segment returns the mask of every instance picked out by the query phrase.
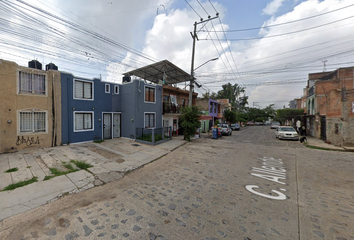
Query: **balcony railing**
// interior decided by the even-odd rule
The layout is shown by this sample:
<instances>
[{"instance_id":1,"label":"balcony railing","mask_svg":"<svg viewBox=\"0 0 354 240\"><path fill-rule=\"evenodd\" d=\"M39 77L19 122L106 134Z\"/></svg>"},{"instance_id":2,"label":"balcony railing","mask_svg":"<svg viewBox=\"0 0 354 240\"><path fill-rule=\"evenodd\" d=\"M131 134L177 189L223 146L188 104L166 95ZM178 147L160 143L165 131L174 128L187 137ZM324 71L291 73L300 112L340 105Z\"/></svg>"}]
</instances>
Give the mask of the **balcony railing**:
<instances>
[{"instance_id":1,"label":"balcony railing","mask_svg":"<svg viewBox=\"0 0 354 240\"><path fill-rule=\"evenodd\" d=\"M181 110L183 106L179 105L179 106L174 105L176 104L167 103L163 103L163 114L181 114Z\"/></svg>"}]
</instances>

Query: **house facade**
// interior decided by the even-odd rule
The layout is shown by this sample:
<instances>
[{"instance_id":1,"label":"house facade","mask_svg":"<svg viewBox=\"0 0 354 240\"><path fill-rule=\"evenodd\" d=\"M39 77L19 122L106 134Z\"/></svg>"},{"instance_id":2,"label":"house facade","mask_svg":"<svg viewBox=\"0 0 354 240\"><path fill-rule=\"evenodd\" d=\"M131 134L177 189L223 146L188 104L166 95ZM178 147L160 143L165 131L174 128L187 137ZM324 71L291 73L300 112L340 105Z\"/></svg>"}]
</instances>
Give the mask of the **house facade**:
<instances>
[{"instance_id":1,"label":"house facade","mask_svg":"<svg viewBox=\"0 0 354 240\"><path fill-rule=\"evenodd\" d=\"M63 144L116 138L121 137L136 139L137 133L137 129L152 128L162 128L162 85L157 85L147 84L143 81L139 80L131 81L119 84L104 82L99 79L87 79L74 76L68 73L62 73L62 128Z\"/></svg>"},{"instance_id":2,"label":"house facade","mask_svg":"<svg viewBox=\"0 0 354 240\"><path fill-rule=\"evenodd\" d=\"M310 73L308 79L308 83L304 91L304 96L300 99L294 99L297 103L298 108L304 109L305 115L300 118L302 124L306 126L306 131L308 135L315 137L339 146L354 146L354 67L349 67L345 68L340 68L334 71L330 72Z\"/></svg>"},{"instance_id":3,"label":"house facade","mask_svg":"<svg viewBox=\"0 0 354 240\"><path fill-rule=\"evenodd\" d=\"M210 99L206 99L198 98L197 101L197 106L200 107L203 112L203 114L201 117L201 130L202 132L206 132L210 130L214 125L216 120L220 120L219 121L221 124L223 120L222 118L223 114L222 115L221 109L223 109L222 102L218 102L217 100Z\"/></svg>"},{"instance_id":4,"label":"house facade","mask_svg":"<svg viewBox=\"0 0 354 240\"><path fill-rule=\"evenodd\" d=\"M187 91L171 85L163 85L163 127L172 127L173 134L179 135L183 134L183 129L182 131L179 125L179 117L181 114L181 108L189 106L189 91ZM198 93L192 93L192 106L196 106L197 98Z\"/></svg>"},{"instance_id":5,"label":"house facade","mask_svg":"<svg viewBox=\"0 0 354 240\"><path fill-rule=\"evenodd\" d=\"M30 61L28 67L19 66L14 62L0 60L0 152L10 152L35 147L43 147L56 146L61 143L61 76L54 64L45 65L47 70L42 70L42 64L36 60Z\"/></svg>"},{"instance_id":6,"label":"house facade","mask_svg":"<svg viewBox=\"0 0 354 240\"><path fill-rule=\"evenodd\" d=\"M314 93L315 97L314 108L315 119L314 130L315 136L339 146L354 146L354 67L347 68L340 68L334 71L319 77L318 81L316 81L314 88Z\"/></svg>"}]
</instances>

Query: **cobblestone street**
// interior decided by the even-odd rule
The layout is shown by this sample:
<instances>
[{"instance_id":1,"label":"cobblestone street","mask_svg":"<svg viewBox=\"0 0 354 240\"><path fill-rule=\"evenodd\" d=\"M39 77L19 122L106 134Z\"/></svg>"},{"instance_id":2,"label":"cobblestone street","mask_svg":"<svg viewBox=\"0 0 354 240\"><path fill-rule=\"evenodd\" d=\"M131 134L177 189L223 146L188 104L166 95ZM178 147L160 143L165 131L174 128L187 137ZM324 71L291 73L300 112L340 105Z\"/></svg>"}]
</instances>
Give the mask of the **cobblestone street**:
<instances>
[{"instance_id":1,"label":"cobblestone street","mask_svg":"<svg viewBox=\"0 0 354 240\"><path fill-rule=\"evenodd\" d=\"M354 239L354 210L353 153L324 151L308 149L296 141L279 141L273 136L274 132L267 127L250 127L217 140L206 138L197 139L177 149L164 157L128 174L122 179L79 193L63 197L57 201L12 217L3 222L0 239L163 239L241 239L245 240L268 239L328 239L345 240ZM282 173L274 171L261 171L263 167L275 162L279 164L276 169L285 169ZM253 186L250 191L246 186ZM279 198L286 195L285 199Z\"/></svg>"}]
</instances>

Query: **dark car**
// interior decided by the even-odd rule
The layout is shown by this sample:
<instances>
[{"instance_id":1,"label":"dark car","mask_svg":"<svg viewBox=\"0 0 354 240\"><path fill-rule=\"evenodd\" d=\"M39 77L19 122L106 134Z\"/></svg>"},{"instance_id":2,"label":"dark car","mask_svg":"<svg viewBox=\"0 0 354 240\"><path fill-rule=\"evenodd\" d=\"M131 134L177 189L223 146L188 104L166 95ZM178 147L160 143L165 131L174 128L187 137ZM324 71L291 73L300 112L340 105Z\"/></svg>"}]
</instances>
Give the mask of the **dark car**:
<instances>
[{"instance_id":1,"label":"dark car","mask_svg":"<svg viewBox=\"0 0 354 240\"><path fill-rule=\"evenodd\" d=\"M230 126L233 131L238 130L236 131L240 130L240 125L237 123L233 124L230 125L232 126Z\"/></svg>"}]
</instances>

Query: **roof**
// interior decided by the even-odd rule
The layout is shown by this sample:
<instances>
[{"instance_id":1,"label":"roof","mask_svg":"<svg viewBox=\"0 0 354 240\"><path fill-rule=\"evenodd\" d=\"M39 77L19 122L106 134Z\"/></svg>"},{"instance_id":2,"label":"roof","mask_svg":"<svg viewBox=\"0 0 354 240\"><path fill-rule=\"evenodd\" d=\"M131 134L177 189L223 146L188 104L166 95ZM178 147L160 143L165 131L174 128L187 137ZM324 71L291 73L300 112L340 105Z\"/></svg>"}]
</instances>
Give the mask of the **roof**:
<instances>
[{"instance_id":1,"label":"roof","mask_svg":"<svg viewBox=\"0 0 354 240\"><path fill-rule=\"evenodd\" d=\"M172 63L167 60L164 60L141 68L140 68L124 73L124 75L131 76L136 76L141 78L152 82L157 84L164 79L164 74L166 74L165 84L174 84L183 82L190 81L191 77L191 75L181 69Z\"/></svg>"}]
</instances>

